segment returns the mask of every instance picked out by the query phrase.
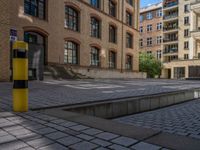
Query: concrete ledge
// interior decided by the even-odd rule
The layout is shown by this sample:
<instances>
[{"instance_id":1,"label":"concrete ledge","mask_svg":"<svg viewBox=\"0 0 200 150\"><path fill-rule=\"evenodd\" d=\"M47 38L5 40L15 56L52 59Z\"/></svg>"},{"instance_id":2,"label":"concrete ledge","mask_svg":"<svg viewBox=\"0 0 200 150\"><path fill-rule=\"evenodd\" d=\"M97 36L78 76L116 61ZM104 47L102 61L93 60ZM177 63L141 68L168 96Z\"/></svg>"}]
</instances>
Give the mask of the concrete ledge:
<instances>
[{"instance_id":1,"label":"concrete ledge","mask_svg":"<svg viewBox=\"0 0 200 150\"><path fill-rule=\"evenodd\" d=\"M168 93L165 93L153 95L144 96L128 98L123 99L109 100L101 102L92 102L88 103L69 106L63 107L64 110L67 111L75 112L97 117L106 118L114 118L133 114L152 110L184 102L192 100L196 98L199 98L200 94L199 90L195 89L190 89L192 90L186 90Z\"/></svg>"}]
</instances>

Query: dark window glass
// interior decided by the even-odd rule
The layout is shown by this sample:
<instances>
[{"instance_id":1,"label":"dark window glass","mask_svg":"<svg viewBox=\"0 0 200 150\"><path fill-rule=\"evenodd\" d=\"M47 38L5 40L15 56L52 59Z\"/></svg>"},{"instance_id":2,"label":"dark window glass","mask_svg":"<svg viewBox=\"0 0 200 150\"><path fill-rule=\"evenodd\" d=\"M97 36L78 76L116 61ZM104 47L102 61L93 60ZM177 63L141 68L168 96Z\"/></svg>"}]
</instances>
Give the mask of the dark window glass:
<instances>
[{"instance_id":1,"label":"dark window glass","mask_svg":"<svg viewBox=\"0 0 200 150\"><path fill-rule=\"evenodd\" d=\"M100 21L93 17L91 17L91 36L93 37L100 38Z\"/></svg>"},{"instance_id":2,"label":"dark window glass","mask_svg":"<svg viewBox=\"0 0 200 150\"><path fill-rule=\"evenodd\" d=\"M67 41L65 45L64 58L64 63L73 64L78 64L78 44L75 43L71 41Z\"/></svg>"},{"instance_id":3,"label":"dark window glass","mask_svg":"<svg viewBox=\"0 0 200 150\"><path fill-rule=\"evenodd\" d=\"M126 38L126 47L129 48L133 48L133 36L129 33L127 33Z\"/></svg>"},{"instance_id":4,"label":"dark window glass","mask_svg":"<svg viewBox=\"0 0 200 150\"><path fill-rule=\"evenodd\" d=\"M127 10L126 12L126 23L130 26L132 26L132 17L131 12L130 14Z\"/></svg>"},{"instance_id":5,"label":"dark window glass","mask_svg":"<svg viewBox=\"0 0 200 150\"><path fill-rule=\"evenodd\" d=\"M99 53L99 49L95 47L91 47L91 66L100 66L100 60Z\"/></svg>"},{"instance_id":6,"label":"dark window glass","mask_svg":"<svg viewBox=\"0 0 200 150\"><path fill-rule=\"evenodd\" d=\"M113 68L112 69L116 68L116 53L112 51L110 51L109 54L109 68Z\"/></svg>"},{"instance_id":7,"label":"dark window glass","mask_svg":"<svg viewBox=\"0 0 200 150\"><path fill-rule=\"evenodd\" d=\"M132 56L128 55L126 57L126 69L128 70L132 70Z\"/></svg>"},{"instance_id":8,"label":"dark window glass","mask_svg":"<svg viewBox=\"0 0 200 150\"><path fill-rule=\"evenodd\" d=\"M114 17L116 17L116 4L111 0L109 0L109 14Z\"/></svg>"},{"instance_id":9,"label":"dark window glass","mask_svg":"<svg viewBox=\"0 0 200 150\"><path fill-rule=\"evenodd\" d=\"M100 0L90 0L90 4L94 7L100 9Z\"/></svg>"},{"instance_id":10,"label":"dark window glass","mask_svg":"<svg viewBox=\"0 0 200 150\"><path fill-rule=\"evenodd\" d=\"M45 7L46 1L44 0L24 0L24 12L27 14L37 17L41 19L45 19Z\"/></svg>"},{"instance_id":11,"label":"dark window glass","mask_svg":"<svg viewBox=\"0 0 200 150\"><path fill-rule=\"evenodd\" d=\"M126 0L127 3L133 6L133 0Z\"/></svg>"},{"instance_id":12,"label":"dark window glass","mask_svg":"<svg viewBox=\"0 0 200 150\"><path fill-rule=\"evenodd\" d=\"M118 41L116 40L117 38L116 32L117 32L115 27L111 25L109 27L109 42L115 43Z\"/></svg>"},{"instance_id":13,"label":"dark window glass","mask_svg":"<svg viewBox=\"0 0 200 150\"><path fill-rule=\"evenodd\" d=\"M66 21L65 23L66 27L72 30L77 31L79 30L79 17L78 12L74 9L68 6L66 6L65 11L65 15Z\"/></svg>"}]
</instances>

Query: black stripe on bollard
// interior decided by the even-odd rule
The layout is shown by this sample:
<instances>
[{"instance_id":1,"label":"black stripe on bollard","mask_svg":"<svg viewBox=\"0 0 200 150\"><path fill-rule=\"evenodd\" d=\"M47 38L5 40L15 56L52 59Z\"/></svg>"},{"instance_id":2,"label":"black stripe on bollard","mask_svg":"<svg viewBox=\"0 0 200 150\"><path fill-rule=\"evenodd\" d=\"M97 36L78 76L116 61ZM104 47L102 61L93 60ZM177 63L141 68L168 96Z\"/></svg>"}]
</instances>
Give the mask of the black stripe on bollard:
<instances>
[{"instance_id":1,"label":"black stripe on bollard","mask_svg":"<svg viewBox=\"0 0 200 150\"><path fill-rule=\"evenodd\" d=\"M13 88L15 89L19 89L28 88L28 80L14 80L14 83Z\"/></svg>"},{"instance_id":2,"label":"black stripe on bollard","mask_svg":"<svg viewBox=\"0 0 200 150\"><path fill-rule=\"evenodd\" d=\"M13 58L28 58L28 51L27 50L23 50L22 52L22 50L14 49L13 52Z\"/></svg>"}]
</instances>

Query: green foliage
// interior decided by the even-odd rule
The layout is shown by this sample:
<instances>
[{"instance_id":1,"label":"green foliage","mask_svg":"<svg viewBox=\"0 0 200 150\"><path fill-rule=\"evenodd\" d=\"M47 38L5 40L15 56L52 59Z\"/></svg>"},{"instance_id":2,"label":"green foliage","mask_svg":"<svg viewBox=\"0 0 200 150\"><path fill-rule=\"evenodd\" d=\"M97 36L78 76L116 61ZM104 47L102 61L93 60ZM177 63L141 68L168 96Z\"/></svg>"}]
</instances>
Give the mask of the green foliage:
<instances>
[{"instance_id":1,"label":"green foliage","mask_svg":"<svg viewBox=\"0 0 200 150\"><path fill-rule=\"evenodd\" d=\"M147 73L147 77L154 78L156 75L160 77L162 68L162 64L161 61L156 59L152 54L142 53L141 53L139 57L139 67L141 72L145 72Z\"/></svg>"}]
</instances>

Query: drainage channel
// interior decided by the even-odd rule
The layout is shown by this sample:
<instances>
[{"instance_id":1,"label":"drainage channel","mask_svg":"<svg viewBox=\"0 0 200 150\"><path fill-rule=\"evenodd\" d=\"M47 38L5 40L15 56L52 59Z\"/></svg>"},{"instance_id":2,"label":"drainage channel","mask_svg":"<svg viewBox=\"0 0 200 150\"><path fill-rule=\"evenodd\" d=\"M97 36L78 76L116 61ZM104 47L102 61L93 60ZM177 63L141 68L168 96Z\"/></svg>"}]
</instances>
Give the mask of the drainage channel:
<instances>
[{"instance_id":1,"label":"drainage channel","mask_svg":"<svg viewBox=\"0 0 200 150\"><path fill-rule=\"evenodd\" d=\"M94 116L106 119L111 119L124 116L143 112L157 109L177 104L192 100L197 99L200 97L200 89L191 89L189 90L185 90L167 93L166 93L151 95L136 97L122 99L112 100L100 102L96 102L83 104L80 104L69 106L59 108L63 110L63 111L67 111L74 112L91 116Z\"/></svg>"}]
</instances>

